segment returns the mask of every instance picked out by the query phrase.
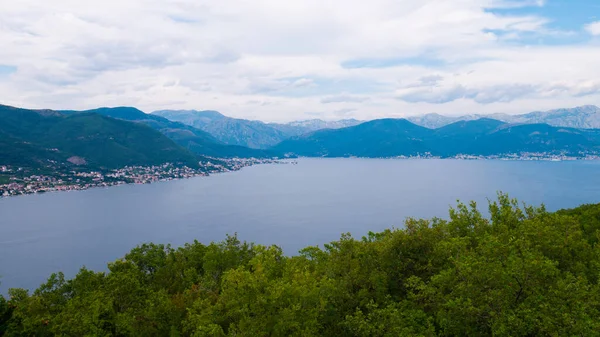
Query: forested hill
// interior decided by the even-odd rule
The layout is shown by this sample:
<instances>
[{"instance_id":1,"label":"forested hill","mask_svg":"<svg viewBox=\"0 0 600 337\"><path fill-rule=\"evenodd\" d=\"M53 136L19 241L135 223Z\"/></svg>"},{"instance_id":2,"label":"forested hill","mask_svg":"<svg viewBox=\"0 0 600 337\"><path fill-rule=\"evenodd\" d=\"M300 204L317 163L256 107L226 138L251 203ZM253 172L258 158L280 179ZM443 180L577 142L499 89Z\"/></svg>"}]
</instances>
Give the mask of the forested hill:
<instances>
[{"instance_id":1,"label":"forested hill","mask_svg":"<svg viewBox=\"0 0 600 337\"><path fill-rule=\"evenodd\" d=\"M198 155L205 156L225 158L235 157L246 158L253 157L258 158L275 157L279 155L273 151L254 149L243 146L226 144L206 132L195 127L167 119L158 115L148 114L134 107L118 107L110 108L104 107L96 109L83 111L62 111L60 113L69 114L92 113L147 125L163 134L178 144L194 153Z\"/></svg>"},{"instance_id":2,"label":"forested hill","mask_svg":"<svg viewBox=\"0 0 600 337\"><path fill-rule=\"evenodd\" d=\"M284 141L273 148L277 151L303 156L346 157L350 156L371 157L385 157L408 156L429 153L434 156L449 157L460 154L477 155L498 155L512 153L533 152L579 154L583 152L588 153L600 153L600 130L591 129L585 130L550 126L546 124L509 124L492 119L483 119L471 121L461 121L436 129L430 129L416 125L405 119L383 119L366 122L356 126L333 130L321 130Z\"/></svg>"},{"instance_id":3,"label":"forested hill","mask_svg":"<svg viewBox=\"0 0 600 337\"><path fill-rule=\"evenodd\" d=\"M98 168L115 168L130 165L153 165L168 162L197 166L198 160L196 156L160 133L145 125L120 120L92 113L66 115L50 110L31 110L0 106L0 159L2 165L41 167L52 165L68 164L67 160L72 157L81 158L87 167Z\"/></svg>"},{"instance_id":4,"label":"forested hill","mask_svg":"<svg viewBox=\"0 0 600 337\"><path fill-rule=\"evenodd\" d=\"M589 205L549 214L544 208L525 207L501 194L499 200L489 205L489 220L472 206L460 205L450 211L449 220L407 220L404 228L370 234L359 240L346 235L322 248L308 247L293 257L285 256L280 248L259 246L241 242L234 236L223 242L205 245L196 241L179 248L146 243L134 249L123 258L109 264L107 273L82 269L75 278L67 281L61 273L53 275L33 293L20 289L11 289L9 299L0 298L0 335L15 336L371 336L597 336L600 330L600 205Z\"/></svg>"}]
</instances>

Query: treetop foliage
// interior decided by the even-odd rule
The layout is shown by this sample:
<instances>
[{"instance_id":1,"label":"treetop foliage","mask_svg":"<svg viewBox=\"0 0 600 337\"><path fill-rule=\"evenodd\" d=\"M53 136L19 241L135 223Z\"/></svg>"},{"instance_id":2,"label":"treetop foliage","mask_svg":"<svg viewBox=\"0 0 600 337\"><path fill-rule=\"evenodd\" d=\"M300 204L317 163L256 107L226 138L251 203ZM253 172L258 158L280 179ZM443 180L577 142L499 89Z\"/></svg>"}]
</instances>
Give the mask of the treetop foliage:
<instances>
[{"instance_id":1,"label":"treetop foliage","mask_svg":"<svg viewBox=\"0 0 600 337\"><path fill-rule=\"evenodd\" d=\"M8 300L0 296L0 335L9 336L393 336L600 336L600 205L592 205L551 213L540 207L522 206L501 193L496 201L489 203L489 217L483 216L474 204L460 204L450 211L449 219L407 220L404 228L387 230L356 239L345 233L339 240L322 247L307 247L296 256L286 256L279 247L252 245L230 235L222 242L205 245L197 241L178 248L157 244L145 244L135 248L123 258L108 265L108 272L94 272L84 268L70 281L61 273L54 274L33 293L20 289L10 289Z\"/></svg>"}]
</instances>

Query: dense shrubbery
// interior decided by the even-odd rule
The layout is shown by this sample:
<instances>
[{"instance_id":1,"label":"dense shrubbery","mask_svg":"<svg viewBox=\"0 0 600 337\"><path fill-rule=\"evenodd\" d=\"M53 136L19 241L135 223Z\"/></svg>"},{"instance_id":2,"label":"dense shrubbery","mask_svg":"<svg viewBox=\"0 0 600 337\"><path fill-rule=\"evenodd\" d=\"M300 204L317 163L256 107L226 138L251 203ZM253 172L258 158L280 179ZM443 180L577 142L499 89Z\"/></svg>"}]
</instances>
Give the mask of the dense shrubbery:
<instances>
[{"instance_id":1,"label":"dense shrubbery","mask_svg":"<svg viewBox=\"0 0 600 337\"><path fill-rule=\"evenodd\" d=\"M473 205L461 205L450 211L450 220L408 220L404 229L389 230L356 240L347 235L321 249L314 247L305 248L298 256L286 257L278 247L265 247L242 243L234 236L223 242L204 245L196 242L177 249L168 246L149 244L135 248L122 259L110 264L108 273L98 273L84 269L69 282L60 273L53 276L30 296L25 290L12 289L8 302L0 298L0 329L7 336L271 336L488 336L524 336L565 335L592 336L600 334L600 248L598 244L600 224L600 205L591 205L572 210L549 213L542 208L522 207L502 194L499 200L489 205L490 219L484 218Z\"/></svg>"}]
</instances>

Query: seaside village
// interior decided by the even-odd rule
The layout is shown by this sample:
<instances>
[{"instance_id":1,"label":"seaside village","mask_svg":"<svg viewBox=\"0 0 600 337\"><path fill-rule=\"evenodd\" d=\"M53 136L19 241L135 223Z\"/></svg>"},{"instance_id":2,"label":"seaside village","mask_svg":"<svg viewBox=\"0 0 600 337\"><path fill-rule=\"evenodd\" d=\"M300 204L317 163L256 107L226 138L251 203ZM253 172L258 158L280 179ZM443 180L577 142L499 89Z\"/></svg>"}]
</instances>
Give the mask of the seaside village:
<instances>
[{"instance_id":1,"label":"seaside village","mask_svg":"<svg viewBox=\"0 0 600 337\"><path fill-rule=\"evenodd\" d=\"M23 168L0 165L0 197L5 197L17 195L58 191L83 190L95 187L105 187L124 184L144 184L169 180L190 178L200 176L208 176L208 174L235 171L245 167L257 164L276 163L281 163L281 161L266 159L241 159L235 158L233 159L220 159L214 162L200 162L200 167L196 169L185 166L176 166L170 163L157 166L129 166L119 169L102 172L98 171L82 172L74 171L62 172L54 172L50 175L37 172L30 172Z\"/></svg>"}]
</instances>

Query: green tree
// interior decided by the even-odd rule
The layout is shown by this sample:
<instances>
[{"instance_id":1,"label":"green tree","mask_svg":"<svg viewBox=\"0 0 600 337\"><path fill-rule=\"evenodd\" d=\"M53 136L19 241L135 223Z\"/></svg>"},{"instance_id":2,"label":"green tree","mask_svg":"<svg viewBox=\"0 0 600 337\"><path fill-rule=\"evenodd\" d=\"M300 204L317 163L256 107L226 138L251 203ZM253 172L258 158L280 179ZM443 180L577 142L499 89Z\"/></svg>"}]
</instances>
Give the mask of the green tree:
<instances>
[{"instance_id":1,"label":"green tree","mask_svg":"<svg viewBox=\"0 0 600 337\"><path fill-rule=\"evenodd\" d=\"M7 330L9 322L12 316L12 313L13 309L2 295L0 295L0 336L3 336Z\"/></svg>"}]
</instances>

